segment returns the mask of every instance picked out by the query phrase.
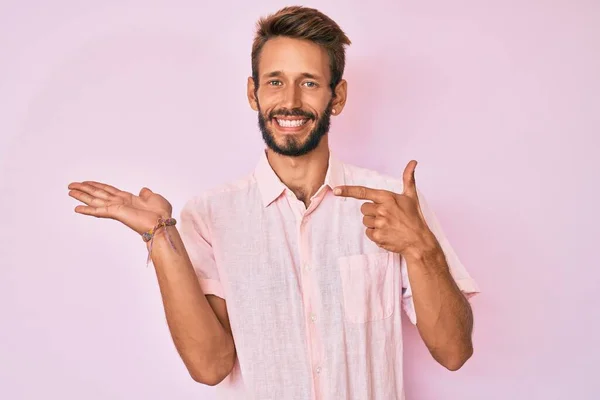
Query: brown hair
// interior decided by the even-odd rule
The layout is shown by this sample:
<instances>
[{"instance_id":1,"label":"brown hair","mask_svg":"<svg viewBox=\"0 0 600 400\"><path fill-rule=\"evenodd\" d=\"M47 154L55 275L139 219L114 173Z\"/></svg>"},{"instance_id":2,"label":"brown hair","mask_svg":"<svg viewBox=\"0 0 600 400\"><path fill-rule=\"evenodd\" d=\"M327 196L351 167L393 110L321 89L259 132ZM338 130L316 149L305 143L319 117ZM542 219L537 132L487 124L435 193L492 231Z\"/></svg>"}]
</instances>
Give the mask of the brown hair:
<instances>
[{"instance_id":1,"label":"brown hair","mask_svg":"<svg viewBox=\"0 0 600 400\"><path fill-rule=\"evenodd\" d=\"M270 39L278 36L308 40L322 46L327 52L329 56L331 77L330 86L333 94L335 88L342 78L345 66L345 46L352 44L349 39L336 22L316 9L298 6L286 7L267 17L259 19L256 25L256 33L253 43L251 56L252 62L252 75L256 89L258 85L258 60L264 44Z\"/></svg>"}]
</instances>

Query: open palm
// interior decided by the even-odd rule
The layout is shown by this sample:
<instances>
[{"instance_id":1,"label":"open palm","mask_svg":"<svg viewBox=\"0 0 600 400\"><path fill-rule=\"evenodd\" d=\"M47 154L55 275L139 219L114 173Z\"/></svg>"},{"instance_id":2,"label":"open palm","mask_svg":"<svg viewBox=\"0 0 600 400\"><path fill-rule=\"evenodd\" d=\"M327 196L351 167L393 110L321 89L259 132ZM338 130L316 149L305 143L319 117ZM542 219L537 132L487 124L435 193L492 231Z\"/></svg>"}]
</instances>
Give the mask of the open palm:
<instances>
[{"instance_id":1,"label":"open palm","mask_svg":"<svg viewBox=\"0 0 600 400\"><path fill-rule=\"evenodd\" d=\"M69 195L85 204L75 207L75 212L96 217L113 219L121 222L138 233L142 234L155 226L159 218L171 218L172 206L164 197L144 187L137 196L125 191L120 190L110 185L92 181L69 183Z\"/></svg>"}]
</instances>

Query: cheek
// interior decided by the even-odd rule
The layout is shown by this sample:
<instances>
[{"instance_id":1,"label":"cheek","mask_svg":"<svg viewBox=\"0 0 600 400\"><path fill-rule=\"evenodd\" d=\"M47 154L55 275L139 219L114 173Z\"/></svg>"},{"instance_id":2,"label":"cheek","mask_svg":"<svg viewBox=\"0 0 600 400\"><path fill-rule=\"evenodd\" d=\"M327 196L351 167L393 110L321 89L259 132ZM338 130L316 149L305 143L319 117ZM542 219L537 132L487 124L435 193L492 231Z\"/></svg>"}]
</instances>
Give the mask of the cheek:
<instances>
[{"instance_id":1,"label":"cheek","mask_svg":"<svg viewBox=\"0 0 600 400\"><path fill-rule=\"evenodd\" d=\"M319 110L319 115L323 115L331 99L330 94L321 92L319 93L311 93L307 98L305 104L309 105L314 110Z\"/></svg>"},{"instance_id":2,"label":"cheek","mask_svg":"<svg viewBox=\"0 0 600 400\"><path fill-rule=\"evenodd\" d=\"M277 101L274 101L274 99L264 95L262 96L257 96L258 106L260 110L265 116L269 114L271 111L277 107Z\"/></svg>"},{"instance_id":3,"label":"cheek","mask_svg":"<svg viewBox=\"0 0 600 400\"><path fill-rule=\"evenodd\" d=\"M270 88L264 86L260 86L256 94L257 98L260 102L262 104L273 103L277 101L280 96L279 92Z\"/></svg>"}]
</instances>

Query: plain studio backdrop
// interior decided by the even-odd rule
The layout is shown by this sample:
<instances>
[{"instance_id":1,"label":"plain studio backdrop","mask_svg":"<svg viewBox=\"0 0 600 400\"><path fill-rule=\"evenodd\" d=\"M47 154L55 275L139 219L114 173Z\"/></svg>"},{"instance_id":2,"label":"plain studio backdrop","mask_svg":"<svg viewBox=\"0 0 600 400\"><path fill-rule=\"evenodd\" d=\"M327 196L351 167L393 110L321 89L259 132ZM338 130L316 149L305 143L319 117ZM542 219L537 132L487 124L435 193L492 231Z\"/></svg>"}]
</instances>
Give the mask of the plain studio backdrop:
<instances>
[{"instance_id":1,"label":"plain studio backdrop","mask_svg":"<svg viewBox=\"0 0 600 400\"><path fill-rule=\"evenodd\" d=\"M176 219L185 201L197 193L251 172L263 147L256 116L246 101L246 80L250 72L250 48L256 19L287 4L281 1L147 1L3 0L0 5L0 225L0 399L214 399L214 388L193 382L176 352L167 327L154 271L145 267L146 249L140 237L120 223L76 214L66 186L73 181L98 180L137 194L143 185L165 196L173 205ZM347 53L348 104L342 115L333 119L330 145L342 160L400 177L409 159L419 160L415 179L438 215L451 242L483 292L472 300L475 316L474 357L458 372L448 372L431 358L413 326L405 325L407 398L412 400L597 399L600 395L597 367L600 351L598 227L600 124L600 3L596 1L409 1L353 0L306 2L336 19L353 42Z\"/></svg>"}]
</instances>

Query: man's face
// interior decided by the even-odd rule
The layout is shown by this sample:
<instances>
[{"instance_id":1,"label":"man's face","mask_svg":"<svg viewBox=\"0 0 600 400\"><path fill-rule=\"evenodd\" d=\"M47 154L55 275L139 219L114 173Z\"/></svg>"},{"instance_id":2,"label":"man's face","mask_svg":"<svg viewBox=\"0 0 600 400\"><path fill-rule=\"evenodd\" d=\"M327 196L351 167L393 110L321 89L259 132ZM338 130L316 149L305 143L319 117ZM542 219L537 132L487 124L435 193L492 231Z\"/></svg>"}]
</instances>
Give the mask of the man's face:
<instances>
[{"instance_id":1,"label":"man's face","mask_svg":"<svg viewBox=\"0 0 600 400\"><path fill-rule=\"evenodd\" d=\"M300 156L308 153L316 148L323 137L329 131L331 110L333 106L330 79L329 58L327 52L317 44L303 40L281 37L270 40L264 45L259 58L258 71L258 89L250 78L248 82L248 95L252 106L258 113L259 125L264 140L268 147L277 153L288 156Z\"/></svg>"}]
</instances>

